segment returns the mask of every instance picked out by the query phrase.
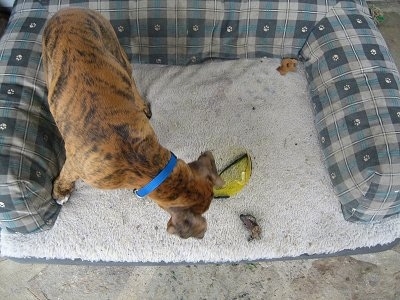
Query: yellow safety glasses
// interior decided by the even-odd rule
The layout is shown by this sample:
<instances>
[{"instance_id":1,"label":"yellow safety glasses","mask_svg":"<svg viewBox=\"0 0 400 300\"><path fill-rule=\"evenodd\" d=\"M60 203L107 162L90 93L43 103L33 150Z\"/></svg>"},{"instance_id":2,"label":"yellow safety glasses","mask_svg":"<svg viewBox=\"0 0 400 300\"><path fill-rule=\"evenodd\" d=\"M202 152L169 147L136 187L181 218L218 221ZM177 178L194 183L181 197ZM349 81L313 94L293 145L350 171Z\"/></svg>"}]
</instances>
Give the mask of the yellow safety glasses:
<instances>
[{"instance_id":1,"label":"yellow safety glasses","mask_svg":"<svg viewBox=\"0 0 400 300\"><path fill-rule=\"evenodd\" d=\"M214 198L228 198L237 194L248 182L250 178L252 170L252 165L250 156L247 153L243 154L221 171L220 176L224 180L225 184L220 188L214 188Z\"/></svg>"}]
</instances>

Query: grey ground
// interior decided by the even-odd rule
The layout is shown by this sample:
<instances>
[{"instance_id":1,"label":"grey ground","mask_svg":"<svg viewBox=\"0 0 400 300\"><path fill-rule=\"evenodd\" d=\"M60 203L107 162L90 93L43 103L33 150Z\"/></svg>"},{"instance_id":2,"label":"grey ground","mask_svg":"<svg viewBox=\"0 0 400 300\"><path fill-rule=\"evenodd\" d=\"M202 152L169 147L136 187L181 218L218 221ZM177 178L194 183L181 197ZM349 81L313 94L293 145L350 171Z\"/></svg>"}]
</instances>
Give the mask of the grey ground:
<instances>
[{"instance_id":1,"label":"grey ground","mask_svg":"<svg viewBox=\"0 0 400 300\"><path fill-rule=\"evenodd\" d=\"M22 264L0 257L0 299L177 299L355 299L400 299L400 244L390 250L373 254L335 257L332 258L219 265L161 266L142 266L138 267L126 266L88 266L41 264ZM384 11L385 22L379 26L390 48L398 67L400 67L400 1L380 1L374 3Z\"/></svg>"}]
</instances>

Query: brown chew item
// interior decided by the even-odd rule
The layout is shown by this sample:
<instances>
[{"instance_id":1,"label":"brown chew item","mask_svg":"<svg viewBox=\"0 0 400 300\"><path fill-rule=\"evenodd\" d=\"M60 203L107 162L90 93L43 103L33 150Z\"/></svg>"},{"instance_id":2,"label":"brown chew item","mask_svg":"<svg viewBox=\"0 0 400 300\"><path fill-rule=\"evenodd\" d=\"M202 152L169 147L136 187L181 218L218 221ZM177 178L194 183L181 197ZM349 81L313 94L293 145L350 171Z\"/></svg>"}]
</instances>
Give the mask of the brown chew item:
<instances>
[{"instance_id":1,"label":"brown chew item","mask_svg":"<svg viewBox=\"0 0 400 300\"><path fill-rule=\"evenodd\" d=\"M250 236L248 240L249 241L254 240L252 239L257 239L257 240L261 239L261 229L259 225L257 224L256 219L255 217L249 214L241 214L240 217L244 225L250 232Z\"/></svg>"},{"instance_id":2,"label":"brown chew item","mask_svg":"<svg viewBox=\"0 0 400 300\"><path fill-rule=\"evenodd\" d=\"M284 58L281 62L281 67L280 65L277 69L277 71L279 71L281 75L285 75L289 72L296 72L297 62L297 60L296 59L288 58Z\"/></svg>"}]
</instances>

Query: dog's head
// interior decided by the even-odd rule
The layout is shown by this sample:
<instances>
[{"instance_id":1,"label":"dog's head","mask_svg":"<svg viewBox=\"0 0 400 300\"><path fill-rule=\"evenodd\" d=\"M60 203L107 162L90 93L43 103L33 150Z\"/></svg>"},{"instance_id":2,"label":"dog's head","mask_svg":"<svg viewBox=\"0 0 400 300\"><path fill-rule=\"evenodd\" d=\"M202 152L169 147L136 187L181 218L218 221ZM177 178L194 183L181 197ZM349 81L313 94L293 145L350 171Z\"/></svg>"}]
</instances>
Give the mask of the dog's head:
<instances>
[{"instance_id":1,"label":"dog's head","mask_svg":"<svg viewBox=\"0 0 400 300\"><path fill-rule=\"evenodd\" d=\"M185 207L171 207L166 210L172 215L167 226L167 231L172 234L175 234L182 238L196 237L200 239L204 237L205 232L207 229L207 224L206 219L201 215L206 211L207 211L213 197L213 186L221 187L224 183L218 174L217 171L214 158L211 152L207 151L202 154L197 160L189 164L193 177L190 181L187 189L181 197L185 199L187 203L192 203L192 205Z\"/></svg>"}]
</instances>

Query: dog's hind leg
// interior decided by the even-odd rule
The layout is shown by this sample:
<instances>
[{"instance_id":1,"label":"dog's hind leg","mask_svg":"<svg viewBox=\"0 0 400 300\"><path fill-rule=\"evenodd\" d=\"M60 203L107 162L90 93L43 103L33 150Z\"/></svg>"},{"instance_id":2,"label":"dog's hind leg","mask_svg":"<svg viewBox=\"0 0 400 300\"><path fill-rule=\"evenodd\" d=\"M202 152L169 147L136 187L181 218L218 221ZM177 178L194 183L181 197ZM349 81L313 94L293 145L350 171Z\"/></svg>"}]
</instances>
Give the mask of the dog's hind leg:
<instances>
[{"instance_id":1,"label":"dog's hind leg","mask_svg":"<svg viewBox=\"0 0 400 300\"><path fill-rule=\"evenodd\" d=\"M52 195L58 204L62 205L67 202L71 193L75 186L75 182L79 177L77 173L75 172L69 159L67 158L61 171L59 175L54 182L53 187L53 191Z\"/></svg>"}]
</instances>

